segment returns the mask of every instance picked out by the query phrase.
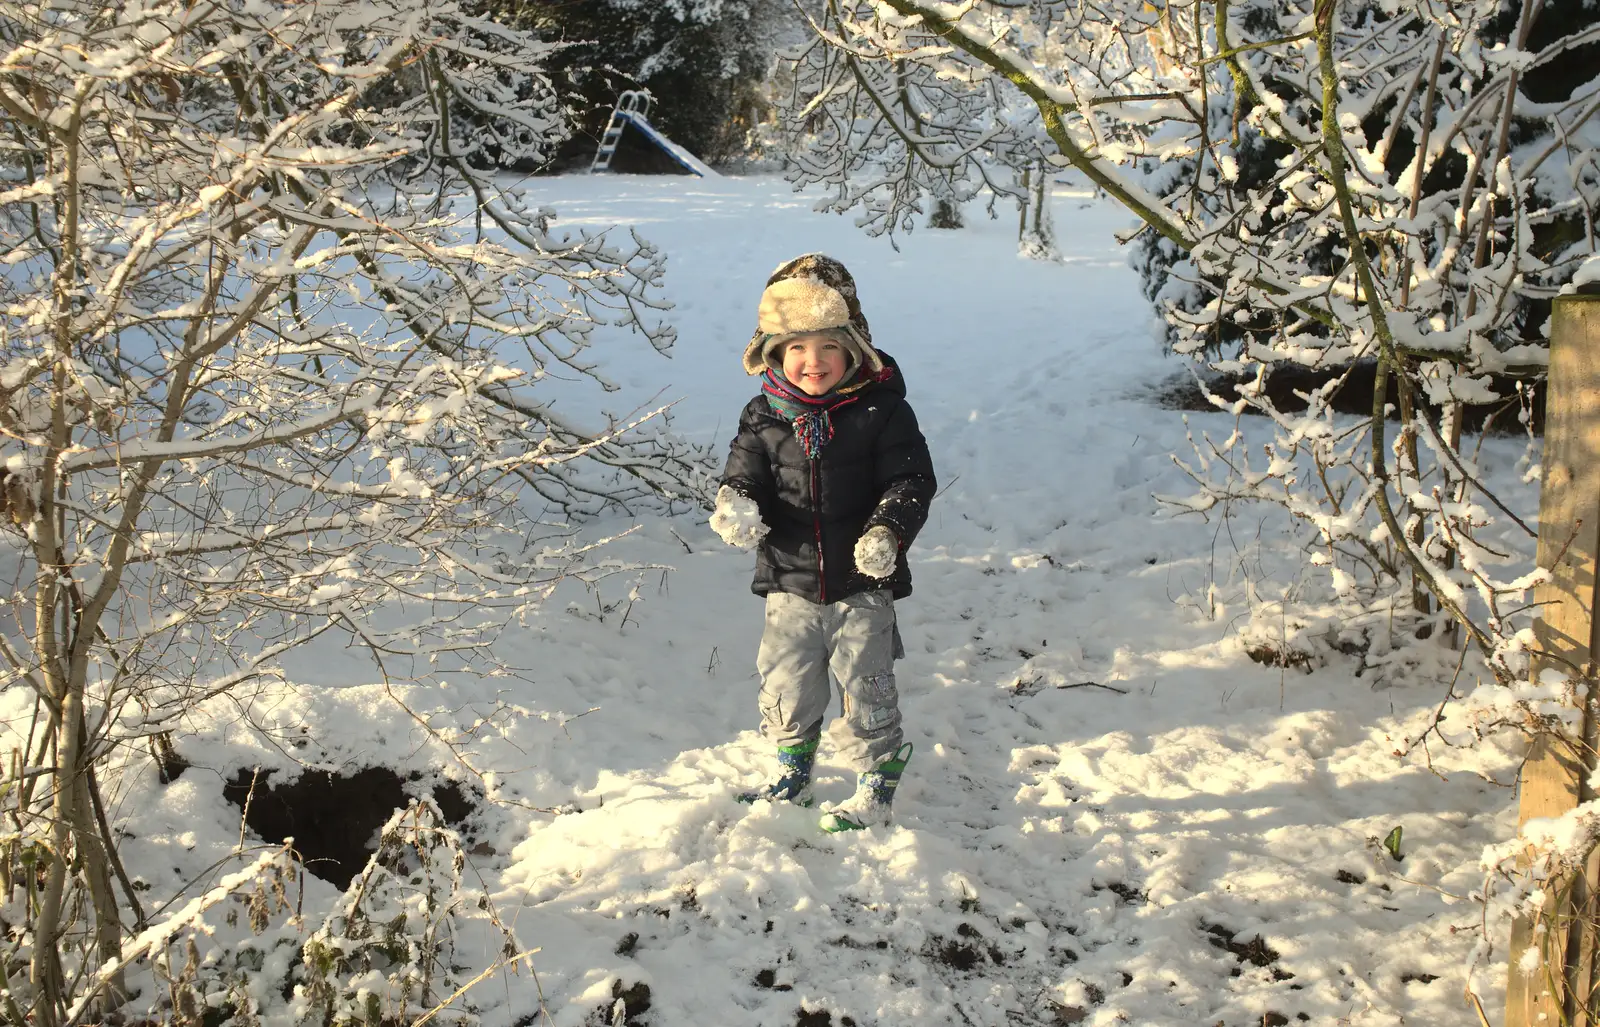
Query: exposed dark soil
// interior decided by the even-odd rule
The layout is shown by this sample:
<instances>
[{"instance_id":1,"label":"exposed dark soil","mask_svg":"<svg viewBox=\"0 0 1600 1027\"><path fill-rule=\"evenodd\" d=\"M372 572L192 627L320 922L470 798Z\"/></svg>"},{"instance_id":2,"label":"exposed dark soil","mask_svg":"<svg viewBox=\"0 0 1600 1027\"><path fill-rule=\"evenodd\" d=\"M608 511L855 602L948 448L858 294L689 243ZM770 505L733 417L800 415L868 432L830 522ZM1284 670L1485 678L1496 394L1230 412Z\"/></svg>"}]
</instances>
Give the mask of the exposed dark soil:
<instances>
[{"instance_id":1,"label":"exposed dark soil","mask_svg":"<svg viewBox=\"0 0 1600 1027\"><path fill-rule=\"evenodd\" d=\"M1262 643L1248 646L1245 653L1255 663L1270 667L1293 668L1312 673L1312 657L1309 653L1269 643Z\"/></svg>"},{"instance_id":2,"label":"exposed dark soil","mask_svg":"<svg viewBox=\"0 0 1600 1027\"><path fill-rule=\"evenodd\" d=\"M924 950L926 955L942 965L963 973L973 971L982 967L986 959L996 965L1005 965L1007 955L999 946L986 941L981 932L971 924L965 922L956 927L956 939L935 935L930 938Z\"/></svg>"},{"instance_id":3,"label":"exposed dark soil","mask_svg":"<svg viewBox=\"0 0 1600 1027\"><path fill-rule=\"evenodd\" d=\"M1116 894L1121 902L1126 905L1142 905L1148 902L1148 894L1131 883L1118 881L1094 886L1095 891L1108 890Z\"/></svg>"},{"instance_id":4,"label":"exposed dark soil","mask_svg":"<svg viewBox=\"0 0 1600 1027\"><path fill-rule=\"evenodd\" d=\"M244 812L247 826L266 842L279 843L292 837L309 873L345 889L366 864L375 849L378 832L395 811L406 807L421 783L408 782L386 767L368 767L345 775L310 771L283 785L272 784L273 771L241 770L223 785L224 798ZM459 827L476 810L476 804L456 782L440 782L431 787L431 796L449 823Z\"/></svg>"},{"instance_id":5,"label":"exposed dark soil","mask_svg":"<svg viewBox=\"0 0 1600 1027\"><path fill-rule=\"evenodd\" d=\"M642 982L626 985L619 978L612 983L612 1002L602 1004L591 1010L585 1020L586 1027L612 1027L617 1002L623 1002L624 1008L623 1027L645 1027L645 1021L638 1018L650 1009L652 1002L652 994L649 984Z\"/></svg>"},{"instance_id":6,"label":"exposed dark soil","mask_svg":"<svg viewBox=\"0 0 1600 1027\"><path fill-rule=\"evenodd\" d=\"M951 939L935 938L929 943L929 952L937 961L946 966L962 972L969 972L981 965L984 955L981 949L975 945L965 944Z\"/></svg>"},{"instance_id":7,"label":"exposed dark soil","mask_svg":"<svg viewBox=\"0 0 1600 1027\"><path fill-rule=\"evenodd\" d=\"M1237 939L1236 933L1221 925L1202 923L1201 928L1208 936L1208 940L1212 946L1233 954L1241 964L1247 963L1259 967L1272 967L1274 979L1280 981L1293 979L1294 974L1273 965L1280 959L1280 954L1268 945L1262 937L1258 935L1242 942ZM1239 975L1236 969L1234 976Z\"/></svg>"}]
</instances>

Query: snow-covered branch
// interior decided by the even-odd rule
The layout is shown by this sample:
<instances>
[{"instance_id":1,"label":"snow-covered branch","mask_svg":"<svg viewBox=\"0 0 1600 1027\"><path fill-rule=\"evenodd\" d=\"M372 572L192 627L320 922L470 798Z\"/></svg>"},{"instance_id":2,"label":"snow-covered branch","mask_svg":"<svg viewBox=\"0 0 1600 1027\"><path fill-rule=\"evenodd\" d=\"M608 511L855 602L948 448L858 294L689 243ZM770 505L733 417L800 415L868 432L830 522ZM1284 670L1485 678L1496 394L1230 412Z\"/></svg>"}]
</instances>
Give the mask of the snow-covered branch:
<instances>
[{"instance_id":1,"label":"snow-covered branch","mask_svg":"<svg viewBox=\"0 0 1600 1027\"><path fill-rule=\"evenodd\" d=\"M1377 0L1043 0L831 0L813 21L814 44L794 54L795 90L788 107L798 185L829 184L833 209L854 209L871 231L910 230L918 201L942 189L962 198L1010 199L1031 170L1071 168L1141 219L1133 256L1175 351L1210 363L1199 387L1215 407L1239 419L1227 435L1197 430L1178 464L1197 484L1193 495L1161 497L1179 513L1225 516L1247 502L1276 505L1302 526L1307 561L1338 611L1337 624L1318 626L1380 676L1435 663L1420 651L1452 643L1471 647L1458 662L1489 683L1460 720L1478 725L1566 731L1554 710L1572 698L1550 682L1531 682L1531 590L1548 572L1535 564L1528 491L1493 494L1470 439L1469 414L1520 420L1529 437L1524 483L1537 482L1536 403L1547 358L1550 300L1597 251L1600 184L1600 90L1591 5L1572 0L1407 5ZM1584 858L1593 847L1592 810L1561 830L1583 837L1563 858Z\"/></svg>"},{"instance_id":2,"label":"snow-covered branch","mask_svg":"<svg viewBox=\"0 0 1600 1027\"><path fill-rule=\"evenodd\" d=\"M28 1020L51 1027L112 1012L123 995L123 967L149 952L124 948L115 847L94 783L105 755L136 740L160 742L194 702L242 693L277 674L288 653L332 634L430 668L496 670L490 643L563 580L590 582L631 569L601 560L570 526L545 518L655 500L692 502L703 454L662 430L666 409L585 413L563 378L610 390L597 349L642 336L647 354L670 349L661 252L638 235L556 231L555 214L499 180L496 168L545 160L568 133L562 101L543 64L562 48L446 0L211 3L159 0L123 10L92 4L11 5L0 11L0 458L13 622L5 635L6 682L38 700L56 787L17 787L24 842L42 854L21 967L3 967Z\"/></svg>"}]
</instances>

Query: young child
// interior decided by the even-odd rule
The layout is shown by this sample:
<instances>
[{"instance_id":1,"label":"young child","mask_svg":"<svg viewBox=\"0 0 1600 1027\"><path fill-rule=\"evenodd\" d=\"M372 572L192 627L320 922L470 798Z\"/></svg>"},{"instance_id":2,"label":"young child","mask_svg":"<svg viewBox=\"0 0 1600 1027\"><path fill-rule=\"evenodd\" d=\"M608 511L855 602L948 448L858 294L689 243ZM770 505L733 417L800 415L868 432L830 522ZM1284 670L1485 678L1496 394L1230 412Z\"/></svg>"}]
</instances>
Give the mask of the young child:
<instances>
[{"instance_id":1,"label":"young child","mask_svg":"<svg viewBox=\"0 0 1600 1027\"><path fill-rule=\"evenodd\" d=\"M911 578L904 554L926 520L937 479L895 362L874 348L851 275L838 260L810 253L780 266L769 279L758 309L758 327L743 356L746 372L762 377L762 392L743 409L710 524L728 544L758 550L753 592L766 598L765 627L757 659L763 734L778 747L779 775L742 800L788 801L809 806L811 774L830 696L830 672L840 685L844 716L831 728L837 749L859 769L857 792L821 818L827 831L855 830L889 821L894 793L913 746L903 740L893 663L902 654L893 601L911 593Z\"/></svg>"}]
</instances>

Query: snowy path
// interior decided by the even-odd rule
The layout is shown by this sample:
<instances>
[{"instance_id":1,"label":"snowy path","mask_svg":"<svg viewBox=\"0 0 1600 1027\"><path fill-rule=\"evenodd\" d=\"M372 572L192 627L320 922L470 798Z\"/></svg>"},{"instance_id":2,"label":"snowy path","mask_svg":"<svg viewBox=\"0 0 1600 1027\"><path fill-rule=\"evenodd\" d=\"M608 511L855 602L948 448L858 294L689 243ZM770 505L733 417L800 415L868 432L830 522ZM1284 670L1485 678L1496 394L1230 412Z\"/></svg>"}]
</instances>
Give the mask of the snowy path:
<instances>
[{"instance_id":1,"label":"snowy path","mask_svg":"<svg viewBox=\"0 0 1600 1027\"><path fill-rule=\"evenodd\" d=\"M1203 593L1213 558L1220 584L1232 551L1213 525L1162 518L1150 493L1183 490L1168 456L1184 442L1181 418L1139 402L1137 391L1175 369L1159 357L1133 277L1110 235L1118 213L1059 197L1065 266L1016 261L1005 221L954 234L920 233L898 254L841 223L792 209L740 210L788 197L772 184L731 182L721 194L706 189L644 229L668 248L681 301L681 427L712 427L719 442L749 389L735 362L762 275L792 253L825 248L855 269L877 341L901 360L946 488L913 555L917 594L902 607L908 655L900 672L909 738L917 744L893 828L862 837L820 837L805 810L737 807L729 793L765 773L767 749L754 734L753 661L761 604L747 593L749 556L725 550L694 520L676 525L692 555L656 524L626 554L674 564L667 595L649 599L628 628L593 623L572 700L602 707L571 727L571 750L531 796L585 807L519 836L499 894L522 907L516 928L561 954L540 966L556 1023L574 1023L611 996L611 981L651 986L647 1024L824 1024L926 1024L1470 1022L1458 994L1476 908L1390 876L1395 872L1460 895L1476 884L1469 872L1445 876L1508 824L1508 793L1466 773L1440 780L1391 757L1385 735L1438 697L1398 690L1378 694L1353 677L1354 661L1307 676L1253 665L1226 631L1237 610L1205 620L1173 600ZM671 188L634 180L623 197L560 202L564 212L616 217L671 208ZM1376 858L1367 840L1403 823L1410 853L1401 869ZM848 775L829 765L818 789L828 799L850 791ZM613 770L591 779L578 768L597 763Z\"/></svg>"},{"instance_id":2,"label":"snowy path","mask_svg":"<svg viewBox=\"0 0 1600 1027\"><path fill-rule=\"evenodd\" d=\"M1162 515L1150 494L1185 490L1168 454L1184 449L1183 420L1139 397L1180 366L1161 357L1136 280L1112 236L1123 216L1064 190L1055 199L1065 258L1060 265L1017 260L1011 214L955 233L918 232L897 252L766 181L575 177L534 183L567 225L631 224L666 249L681 338L670 363L627 346L597 354L623 388L616 410L666 391L679 431L721 447L752 387L738 363L764 276L785 257L823 249L853 268L877 342L901 361L944 488L911 555L917 593L900 608L908 654L898 670L908 735L916 747L892 826L856 836L822 836L810 811L737 805L731 795L768 771L768 749L756 735L754 661L762 604L748 593L751 556L722 547L698 517L646 523L611 554L672 569L644 575L637 604L624 602L631 580L563 592L501 654L528 669L508 697L539 709L589 714L558 728L539 721L507 725L477 750L510 795L542 808L572 803L580 814L489 814L477 867L524 944L541 946L537 976L483 986L486 1025L534 1024L540 1001L559 1027L593 1023L619 992L634 996L629 1024L666 1027L1140 1024L1469 1024L1461 973L1475 942L1477 906L1447 899L1475 888L1475 854L1512 830L1511 793L1464 771L1440 777L1392 757L1392 737L1438 703L1437 689L1373 690L1347 659L1305 674L1252 664L1231 631L1251 612L1231 568L1241 559L1283 564L1282 524L1253 512L1226 529ZM325 689L316 717L362 707L342 760L440 761L406 720L363 689ZM371 680L365 666L326 659L292 668L308 687ZM506 683L461 681L441 709L488 698ZM1368 843L1403 824L1407 859L1396 866ZM851 781L824 753L819 797L842 798ZM180 860L201 862L232 841L225 829ZM1193 423L1225 435L1232 423L1208 414ZM193 816L170 789L171 817ZM192 809L221 800L192 791ZM1508 762L1481 767L1508 781ZM1225 608L1206 609L1210 583Z\"/></svg>"}]
</instances>

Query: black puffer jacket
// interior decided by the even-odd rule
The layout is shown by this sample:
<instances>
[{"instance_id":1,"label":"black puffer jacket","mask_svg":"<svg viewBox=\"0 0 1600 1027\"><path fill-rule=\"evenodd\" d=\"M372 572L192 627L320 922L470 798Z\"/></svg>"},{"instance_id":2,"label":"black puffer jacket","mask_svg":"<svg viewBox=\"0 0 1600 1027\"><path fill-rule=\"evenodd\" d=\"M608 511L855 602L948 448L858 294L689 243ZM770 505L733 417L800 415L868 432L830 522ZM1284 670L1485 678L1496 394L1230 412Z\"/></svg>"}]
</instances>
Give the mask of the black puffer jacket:
<instances>
[{"instance_id":1,"label":"black puffer jacket","mask_svg":"<svg viewBox=\"0 0 1600 1027\"><path fill-rule=\"evenodd\" d=\"M894 372L888 380L867 386L856 401L831 411L834 434L815 460L807 458L791 424L776 413L761 394L745 407L721 482L756 502L770 531L760 545L752 590L759 595L781 590L818 603L835 603L859 592L888 587L898 599L911 593L911 577L904 553L924 524L937 487L930 454L906 395L905 385L894 362L885 355L885 364ZM853 550L857 541L870 526L889 526L901 543L896 570L888 580L867 577L856 570Z\"/></svg>"}]
</instances>

